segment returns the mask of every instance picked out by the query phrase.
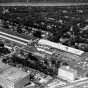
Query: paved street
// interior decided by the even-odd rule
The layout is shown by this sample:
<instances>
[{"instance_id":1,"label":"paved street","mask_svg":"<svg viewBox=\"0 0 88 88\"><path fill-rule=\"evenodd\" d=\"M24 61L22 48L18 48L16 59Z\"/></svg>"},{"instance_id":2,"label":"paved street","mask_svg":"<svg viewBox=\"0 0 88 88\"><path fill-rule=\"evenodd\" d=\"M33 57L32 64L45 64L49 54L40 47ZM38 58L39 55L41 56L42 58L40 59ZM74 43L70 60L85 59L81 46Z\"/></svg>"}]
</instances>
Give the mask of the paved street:
<instances>
[{"instance_id":1,"label":"paved street","mask_svg":"<svg viewBox=\"0 0 88 88\"><path fill-rule=\"evenodd\" d=\"M80 81L77 82L71 83L70 83L62 87L57 87L60 88L71 88L75 86L80 85L78 86L88 84L88 79Z\"/></svg>"}]
</instances>

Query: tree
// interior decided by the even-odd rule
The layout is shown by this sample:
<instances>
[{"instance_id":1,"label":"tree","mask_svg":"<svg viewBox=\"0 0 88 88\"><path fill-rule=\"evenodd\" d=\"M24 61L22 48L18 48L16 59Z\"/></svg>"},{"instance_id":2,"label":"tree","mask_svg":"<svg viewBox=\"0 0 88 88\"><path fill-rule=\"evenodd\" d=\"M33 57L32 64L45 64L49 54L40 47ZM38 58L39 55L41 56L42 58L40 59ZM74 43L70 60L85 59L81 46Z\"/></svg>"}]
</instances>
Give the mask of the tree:
<instances>
[{"instance_id":1,"label":"tree","mask_svg":"<svg viewBox=\"0 0 88 88\"><path fill-rule=\"evenodd\" d=\"M30 81L34 81L34 79L35 79L33 74L30 74Z\"/></svg>"},{"instance_id":2,"label":"tree","mask_svg":"<svg viewBox=\"0 0 88 88\"><path fill-rule=\"evenodd\" d=\"M4 47L4 43L0 42L0 47Z\"/></svg>"},{"instance_id":3,"label":"tree","mask_svg":"<svg viewBox=\"0 0 88 88\"><path fill-rule=\"evenodd\" d=\"M73 25L74 36L75 35L79 35L80 33L80 29L77 25Z\"/></svg>"},{"instance_id":4,"label":"tree","mask_svg":"<svg viewBox=\"0 0 88 88\"><path fill-rule=\"evenodd\" d=\"M36 37L41 38L42 32L40 31L36 31L32 34Z\"/></svg>"},{"instance_id":5,"label":"tree","mask_svg":"<svg viewBox=\"0 0 88 88\"><path fill-rule=\"evenodd\" d=\"M67 66L68 65L65 61L63 64L63 65Z\"/></svg>"},{"instance_id":6,"label":"tree","mask_svg":"<svg viewBox=\"0 0 88 88\"><path fill-rule=\"evenodd\" d=\"M4 88L1 86L0 84L0 88Z\"/></svg>"}]
</instances>

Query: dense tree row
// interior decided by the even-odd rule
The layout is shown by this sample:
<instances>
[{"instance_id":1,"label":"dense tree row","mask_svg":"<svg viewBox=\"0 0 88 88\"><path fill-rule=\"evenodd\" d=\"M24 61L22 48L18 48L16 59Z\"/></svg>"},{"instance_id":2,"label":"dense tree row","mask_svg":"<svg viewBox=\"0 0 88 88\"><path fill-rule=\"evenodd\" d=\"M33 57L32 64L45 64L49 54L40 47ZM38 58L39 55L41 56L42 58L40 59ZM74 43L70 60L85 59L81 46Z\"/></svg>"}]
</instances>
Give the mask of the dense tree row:
<instances>
[{"instance_id":1,"label":"dense tree row","mask_svg":"<svg viewBox=\"0 0 88 88\"><path fill-rule=\"evenodd\" d=\"M22 66L25 70L26 68L23 67L28 67L34 69L35 69L46 74L46 75L50 75L53 76L57 75L57 71L60 66L62 62L62 61L52 59L50 63L49 62L49 61L45 59L43 60L44 61L40 60L31 54L29 53L27 57L23 59L23 58L16 56L18 55L14 55L11 57L7 57L1 61L5 62L3 63L8 63L9 65L16 66L16 64L19 68L22 64ZM65 64L67 63L63 64L63 65L67 65Z\"/></svg>"},{"instance_id":2,"label":"dense tree row","mask_svg":"<svg viewBox=\"0 0 88 88\"><path fill-rule=\"evenodd\" d=\"M9 49L4 47L4 44L1 40L0 43L0 55L3 54L9 54L10 53Z\"/></svg>"}]
</instances>

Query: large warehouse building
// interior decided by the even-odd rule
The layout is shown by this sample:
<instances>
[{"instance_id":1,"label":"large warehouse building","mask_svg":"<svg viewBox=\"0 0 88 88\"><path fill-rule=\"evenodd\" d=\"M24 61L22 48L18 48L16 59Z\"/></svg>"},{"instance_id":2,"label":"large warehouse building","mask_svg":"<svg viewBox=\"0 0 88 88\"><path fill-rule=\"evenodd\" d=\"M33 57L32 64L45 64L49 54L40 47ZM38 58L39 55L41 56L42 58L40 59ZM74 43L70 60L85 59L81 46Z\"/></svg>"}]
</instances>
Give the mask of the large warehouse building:
<instances>
[{"instance_id":1,"label":"large warehouse building","mask_svg":"<svg viewBox=\"0 0 88 88\"><path fill-rule=\"evenodd\" d=\"M41 38L38 42L38 44L43 45L51 46L51 47L62 50L67 52L72 53L76 55L81 55L85 52L84 51L73 48L63 45L59 43L55 43L48 40L42 39Z\"/></svg>"},{"instance_id":2,"label":"large warehouse building","mask_svg":"<svg viewBox=\"0 0 88 88\"><path fill-rule=\"evenodd\" d=\"M5 70L1 73L0 74L0 85L4 88L21 88L25 85L30 81L29 78L29 74L25 72L23 72L23 71L18 69L18 68L11 67Z\"/></svg>"},{"instance_id":3,"label":"large warehouse building","mask_svg":"<svg viewBox=\"0 0 88 88\"><path fill-rule=\"evenodd\" d=\"M56 49L56 54L58 55L59 54L63 57L61 58L65 58L69 60L73 60L77 62L77 61L86 59L88 56L88 52L85 52L81 50L70 47L63 45L59 43L55 43L48 40L42 39L41 38L38 42L38 45L45 46L43 45L48 46L49 46L55 49Z\"/></svg>"},{"instance_id":4,"label":"large warehouse building","mask_svg":"<svg viewBox=\"0 0 88 88\"><path fill-rule=\"evenodd\" d=\"M0 73L7 69L11 67L11 66L0 61Z\"/></svg>"},{"instance_id":5,"label":"large warehouse building","mask_svg":"<svg viewBox=\"0 0 88 88\"><path fill-rule=\"evenodd\" d=\"M58 76L64 78L68 80L73 81L77 78L77 70L71 69L70 67L66 66L61 66L58 70Z\"/></svg>"}]
</instances>

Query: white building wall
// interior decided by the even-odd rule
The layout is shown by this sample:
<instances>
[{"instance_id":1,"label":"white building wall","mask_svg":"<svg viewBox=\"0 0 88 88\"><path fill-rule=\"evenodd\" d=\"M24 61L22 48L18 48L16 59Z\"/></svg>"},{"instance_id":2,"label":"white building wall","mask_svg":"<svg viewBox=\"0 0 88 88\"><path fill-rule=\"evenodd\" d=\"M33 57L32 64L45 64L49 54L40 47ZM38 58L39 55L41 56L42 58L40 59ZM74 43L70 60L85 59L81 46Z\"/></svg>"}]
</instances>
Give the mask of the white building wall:
<instances>
[{"instance_id":1,"label":"white building wall","mask_svg":"<svg viewBox=\"0 0 88 88\"><path fill-rule=\"evenodd\" d=\"M67 80L71 80L72 81L76 79L77 75L76 74L78 73L73 73L66 71L62 69L59 69L58 72L58 76L63 77L61 78L66 78Z\"/></svg>"},{"instance_id":2,"label":"white building wall","mask_svg":"<svg viewBox=\"0 0 88 88\"><path fill-rule=\"evenodd\" d=\"M5 88L14 88L14 83L9 80L5 79L4 79L0 77L0 85L4 87Z\"/></svg>"},{"instance_id":3,"label":"white building wall","mask_svg":"<svg viewBox=\"0 0 88 88\"><path fill-rule=\"evenodd\" d=\"M21 88L30 81L29 77L31 76L29 75L16 82L13 82L7 79L2 79L4 78L0 77L0 85L4 87L2 88Z\"/></svg>"},{"instance_id":4,"label":"white building wall","mask_svg":"<svg viewBox=\"0 0 88 88\"><path fill-rule=\"evenodd\" d=\"M23 85L25 85L30 81L29 77L31 76L29 75L24 78L15 83L14 88L21 88L25 86Z\"/></svg>"}]
</instances>

